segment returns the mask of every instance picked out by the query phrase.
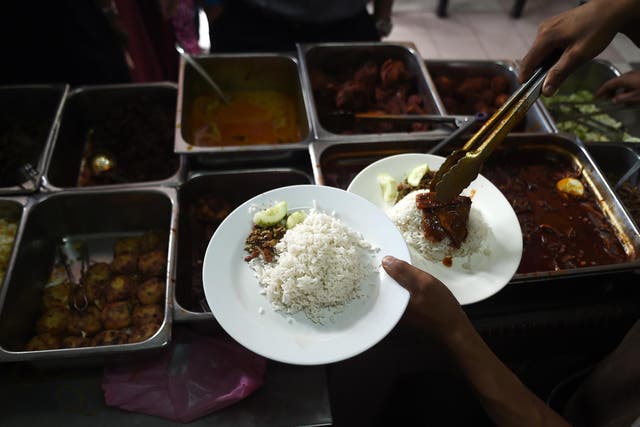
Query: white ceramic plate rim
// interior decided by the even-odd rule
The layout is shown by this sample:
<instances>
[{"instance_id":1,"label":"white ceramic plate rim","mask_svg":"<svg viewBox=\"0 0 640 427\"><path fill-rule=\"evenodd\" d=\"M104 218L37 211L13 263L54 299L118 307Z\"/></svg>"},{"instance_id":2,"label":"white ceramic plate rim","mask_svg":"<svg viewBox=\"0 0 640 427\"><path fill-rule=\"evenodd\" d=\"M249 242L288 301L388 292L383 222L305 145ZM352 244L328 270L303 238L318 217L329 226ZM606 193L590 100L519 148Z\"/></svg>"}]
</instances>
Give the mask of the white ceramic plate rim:
<instances>
[{"instance_id":1,"label":"white ceramic plate rim","mask_svg":"<svg viewBox=\"0 0 640 427\"><path fill-rule=\"evenodd\" d=\"M425 259L411 248L412 260L413 264L429 272L447 285L461 304L471 304L490 297L502 289L511 279L517 270L522 254L522 233L516 214L504 195L485 177L479 175L462 193L468 195L473 194L472 209L478 209L490 228L493 240L490 240L491 254L484 260L479 256L475 257L474 268L466 270L457 265L454 257L454 266L449 268L440 263ZM383 210L386 206L376 177L382 173L388 173L400 183L411 169L421 164L427 163L431 170L437 170L444 161L444 157L423 153L406 153L387 157L373 163L361 171L352 181L347 190L364 197Z\"/></svg>"},{"instance_id":2,"label":"white ceramic plate rim","mask_svg":"<svg viewBox=\"0 0 640 427\"><path fill-rule=\"evenodd\" d=\"M297 185L268 191L245 202L231 213L219 226L208 244L203 265L203 282L206 299L216 319L228 334L248 349L267 358L290 364L309 365L332 363L352 357L368 349L387 335L400 319L408 303L409 294L380 267L377 276L379 283L377 294L366 300L349 321L334 324L314 325L301 313L290 317L273 310L265 296L259 294L260 287L250 267L244 260L244 241L252 226L252 206L266 207L277 201L286 200L290 210L312 207L315 200L319 209L328 212L335 211L337 217L353 229L360 232L368 242L380 248L376 255L378 265L383 256L391 255L409 262L410 258L407 246L399 232L383 212L362 197L335 188L312 185ZM350 317L351 303L344 312L346 317ZM262 306L264 313L258 312Z\"/></svg>"}]
</instances>

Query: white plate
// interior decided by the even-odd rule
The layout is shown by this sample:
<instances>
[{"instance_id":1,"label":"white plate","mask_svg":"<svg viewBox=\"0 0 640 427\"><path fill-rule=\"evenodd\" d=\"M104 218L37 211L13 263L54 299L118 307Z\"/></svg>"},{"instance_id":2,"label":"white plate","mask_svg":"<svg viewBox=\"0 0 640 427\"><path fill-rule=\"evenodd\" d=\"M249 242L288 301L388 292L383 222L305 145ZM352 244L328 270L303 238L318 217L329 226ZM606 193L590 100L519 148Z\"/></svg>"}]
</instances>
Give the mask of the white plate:
<instances>
[{"instance_id":1,"label":"white plate","mask_svg":"<svg viewBox=\"0 0 640 427\"><path fill-rule=\"evenodd\" d=\"M462 193L466 195L473 194L472 208L480 211L490 230L488 246L490 250L490 255L474 255L471 259L470 268L466 269L462 267L463 262L454 260L452 267L446 267L440 262L435 262L427 259L411 248L412 263L436 277L448 287L461 304L470 304L487 298L499 291L509 282L517 270L522 254L522 233L517 217L511 206L502 193L488 180L480 175ZM348 190L365 198L384 210L387 206L383 200L381 190L376 177L382 173L387 173L394 177L398 183L404 180L408 172L417 166L426 163L431 170L437 170L444 161L443 157L427 154L414 153L391 156L380 160L370 165L358 174L351 183Z\"/></svg>"},{"instance_id":2,"label":"white plate","mask_svg":"<svg viewBox=\"0 0 640 427\"><path fill-rule=\"evenodd\" d=\"M303 312L291 315L273 310L265 295L259 293L261 288L252 270L245 260L244 243L252 227L252 206L267 207L278 201L287 201L289 210L312 208L315 200L317 208L328 213L333 212L344 224L361 233L366 241L380 249L375 256L375 265L379 266L383 256L388 254L409 261L410 257L407 246L399 232L385 214L368 201L354 194L333 188L311 185L300 185L275 189L250 199L235 210L222 222L209 242L203 263L203 280L206 299L216 319L229 335L251 351L271 359L291 364L310 365L331 363L354 356L366 350L386 336L399 320L408 304L409 294L380 268L378 274L362 286L365 296L348 304L344 310L322 325L310 321Z\"/></svg>"}]
</instances>

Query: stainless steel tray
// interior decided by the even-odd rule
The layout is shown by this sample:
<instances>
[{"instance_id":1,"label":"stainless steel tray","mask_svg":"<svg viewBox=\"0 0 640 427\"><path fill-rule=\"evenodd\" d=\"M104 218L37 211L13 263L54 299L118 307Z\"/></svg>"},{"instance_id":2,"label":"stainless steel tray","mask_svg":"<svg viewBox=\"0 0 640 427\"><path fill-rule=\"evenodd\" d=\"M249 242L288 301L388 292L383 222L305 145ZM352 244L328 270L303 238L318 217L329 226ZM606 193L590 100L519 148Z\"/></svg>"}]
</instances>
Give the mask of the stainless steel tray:
<instances>
[{"instance_id":1,"label":"stainless steel tray","mask_svg":"<svg viewBox=\"0 0 640 427\"><path fill-rule=\"evenodd\" d=\"M284 92L292 96L294 100L302 136L300 140L292 143L282 144L239 145L235 146L197 146L190 143L190 115L191 107L196 96L212 92L201 79L181 58L179 76L179 86L177 102L175 138L175 152L189 154L216 153L235 153L236 157L242 153L259 153L263 155L273 151L292 150L306 150L308 144L313 138L312 124L308 114L309 104L306 91L303 91L301 70L296 57L286 54L270 53L254 54L221 54L195 57L199 64L212 75L222 89L245 89L249 90L272 89Z\"/></svg>"},{"instance_id":2,"label":"stainless steel tray","mask_svg":"<svg viewBox=\"0 0 640 427\"><path fill-rule=\"evenodd\" d=\"M32 165L35 170L33 177L15 185L3 186L0 182L0 194L24 194L36 192L40 187L46 165L47 157L56 134L62 109L69 89L69 85L24 85L22 86L0 86L0 114L7 115L16 115L21 118L28 119L46 128L43 137L36 142L40 147L40 152L33 161Z\"/></svg>"},{"instance_id":3,"label":"stainless steel tray","mask_svg":"<svg viewBox=\"0 0 640 427\"><path fill-rule=\"evenodd\" d=\"M395 140L408 137L414 139L442 131L435 131L404 133L384 133L372 134L344 135L333 133L322 126L313 93L309 75L310 69L321 64L334 63L347 66L362 63L367 59L378 60L390 58L403 60L412 74L416 76L420 95L430 105L432 114L444 114L444 108L436 92L431 78L418 52L412 47L397 43L384 43L365 42L357 43L298 44L298 52L303 72L303 81L304 89L310 99L310 110L316 139L323 140L352 142L357 141L365 141L377 138L384 140Z\"/></svg>"},{"instance_id":4,"label":"stainless steel tray","mask_svg":"<svg viewBox=\"0 0 640 427\"><path fill-rule=\"evenodd\" d=\"M273 169L235 170L229 171L196 173L179 188L180 218L180 231L176 250L177 256L175 298L175 321L186 321L214 320L205 301L202 285L202 267L199 263L203 258L208 243L207 226L195 217L196 202L201 197L207 195L215 195L227 201L231 210L252 197L269 190L284 186L311 183L313 178L301 171L289 168ZM211 234L219 224L212 224L208 230Z\"/></svg>"},{"instance_id":5,"label":"stainless steel tray","mask_svg":"<svg viewBox=\"0 0 640 427\"><path fill-rule=\"evenodd\" d=\"M585 64L572 73L558 89L558 94L565 95L569 95L579 90L586 90L594 93L602 84L611 79L621 75L621 72L612 64L606 60L594 59ZM623 123L629 133L640 138L640 120L638 120L638 113L633 111L622 111L609 113L613 118ZM558 132L554 117L544 105L541 101L540 108L550 124L553 132ZM583 141L588 143L591 141Z\"/></svg>"},{"instance_id":6,"label":"stainless steel tray","mask_svg":"<svg viewBox=\"0 0 640 427\"><path fill-rule=\"evenodd\" d=\"M12 260L12 267L5 286L0 291L0 362L15 361L28 361L51 362L72 358L102 362L108 357L141 353L166 346L170 340L173 315L173 293L175 277L175 251L178 211L177 193L175 189L163 187L120 190L101 190L42 194L29 198L17 237ZM34 325L40 309L43 287L49 276L56 252L55 246L65 237L91 236L110 239L116 234L126 235L153 229L167 230L169 236L164 311L164 318L161 326L154 336L140 343L92 347L72 348L38 351L21 351L22 347L34 333ZM105 253L90 254L100 259Z\"/></svg>"},{"instance_id":7,"label":"stainless steel tray","mask_svg":"<svg viewBox=\"0 0 640 427\"><path fill-rule=\"evenodd\" d=\"M130 181L124 183L78 187L77 182L89 130L94 125L104 120L105 114L110 114L125 106L133 104L142 97L166 107L172 118L177 87L174 83L162 82L160 83L133 84L90 86L77 88L69 93L60 120L60 128L53 142L47 161L43 181L43 191L49 192L58 191L92 191L96 189L119 189L144 186L174 186L182 182L186 169L186 158L174 154L176 162L175 168L167 167L165 177L159 180L147 181ZM113 153L115 157L117 162L117 153ZM173 139L168 135L168 140Z\"/></svg>"},{"instance_id":8,"label":"stainless steel tray","mask_svg":"<svg viewBox=\"0 0 640 427\"><path fill-rule=\"evenodd\" d=\"M640 265L640 233L583 144L567 135L555 134L512 134L505 140L504 145L522 147L522 149L531 149L548 150L571 159L572 163L579 165L582 169L583 175L591 190L596 196L605 215L613 226L628 254L629 261L618 264L562 270L557 272L550 272L515 274L512 283L546 280L609 273L617 271L637 269ZM347 144L315 143L309 147L314 168L314 176L318 184L338 186L345 189L353 177L366 166L381 158L400 153L423 152L435 144L437 140L426 140L407 142L376 142Z\"/></svg>"},{"instance_id":9,"label":"stainless steel tray","mask_svg":"<svg viewBox=\"0 0 640 427\"><path fill-rule=\"evenodd\" d=\"M486 77L503 76L510 82L509 95L519 87L518 77L515 63L511 61L460 60L428 60L424 62L434 82L434 87L442 101L443 97L439 92L435 82L439 76L444 76L461 79L468 77ZM554 130L541 110L540 101L537 101L530 109L524 120L524 125L518 125L516 130L511 132L525 131L523 132L553 132ZM470 111L465 114L472 115L476 113ZM446 106L444 108L446 112Z\"/></svg>"}]
</instances>

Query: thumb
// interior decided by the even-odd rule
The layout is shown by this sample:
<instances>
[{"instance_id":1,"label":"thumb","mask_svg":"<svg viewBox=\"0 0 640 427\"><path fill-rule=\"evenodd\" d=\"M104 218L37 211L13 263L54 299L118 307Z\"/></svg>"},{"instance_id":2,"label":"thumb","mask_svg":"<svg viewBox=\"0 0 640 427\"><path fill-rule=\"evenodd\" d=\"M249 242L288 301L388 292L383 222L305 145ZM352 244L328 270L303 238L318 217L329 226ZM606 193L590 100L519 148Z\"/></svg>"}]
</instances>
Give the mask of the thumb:
<instances>
[{"instance_id":1,"label":"thumb","mask_svg":"<svg viewBox=\"0 0 640 427\"><path fill-rule=\"evenodd\" d=\"M436 280L433 276L417 268L406 262L391 256L385 256L382 261L382 266L389 275L413 295L418 292L420 288L420 284Z\"/></svg>"}]
</instances>

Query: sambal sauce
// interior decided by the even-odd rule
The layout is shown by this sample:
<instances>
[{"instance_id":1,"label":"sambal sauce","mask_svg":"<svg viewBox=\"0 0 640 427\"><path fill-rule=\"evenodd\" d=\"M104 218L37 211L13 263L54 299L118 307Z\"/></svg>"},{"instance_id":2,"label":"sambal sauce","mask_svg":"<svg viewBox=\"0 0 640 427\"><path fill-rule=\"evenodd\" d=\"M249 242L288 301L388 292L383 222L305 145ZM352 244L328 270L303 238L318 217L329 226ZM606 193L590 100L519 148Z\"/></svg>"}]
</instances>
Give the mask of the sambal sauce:
<instances>
[{"instance_id":1,"label":"sambal sauce","mask_svg":"<svg viewBox=\"0 0 640 427\"><path fill-rule=\"evenodd\" d=\"M612 226L604 215L595 197L581 177L580 170L567 159L552 153L535 150L512 150L505 149L496 151L485 165L482 174L494 183L503 193L515 210L523 232L523 255L517 273L556 271L584 267L620 263L627 260L627 255ZM575 178L584 184L584 192L580 196L559 190L557 183L565 178Z\"/></svg>"}]
</instances>

